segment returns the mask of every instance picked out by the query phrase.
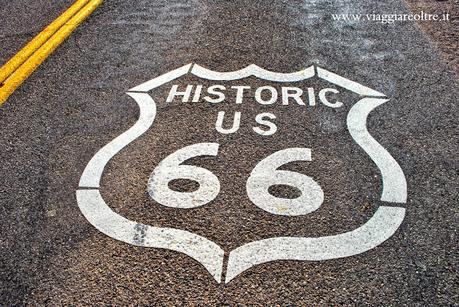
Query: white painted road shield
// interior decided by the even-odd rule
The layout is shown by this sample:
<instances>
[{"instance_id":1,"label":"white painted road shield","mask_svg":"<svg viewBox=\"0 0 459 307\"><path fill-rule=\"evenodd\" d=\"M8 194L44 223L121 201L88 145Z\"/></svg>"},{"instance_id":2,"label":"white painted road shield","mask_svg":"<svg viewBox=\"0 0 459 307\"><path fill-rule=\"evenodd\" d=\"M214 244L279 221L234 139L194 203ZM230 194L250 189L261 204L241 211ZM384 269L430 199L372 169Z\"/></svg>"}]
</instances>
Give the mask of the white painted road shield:
<instances>
[{"instance_id":1,"label":"white painted road shield","mask_svg":"<svg viewBox=\"0 0 459 307\"><path fill-rule=\"evenodd\" d=\"M321 68L312 66L294 73L277 73L265 70L255 65L250 65L243 69L231 72L217 72L206 69L196 64L188 64L137 86L127 92L137 103L140 109L140 115L136 124L98 151L89 162L81 176L77 198L79 208L90 223L103 233L115 239L134 245L167 249L184 253L202 264L219 283L222 278L224 250L215 243L203 237L184 230L149 226L125 218L116 213L106 204L99 191L101 178L106 165L117 153L144 133L152 126L157 112L155 102L147 92L157 87L189 73L204 79L219 81L236 80L252 76L265 80L277 82L294 82L304 80L315 76L360 95L361 99L350 110L347 117L347 128L354 141L360 146L378 167L382 178L382 188L381 201L400 204L407 203L407 186L403 171L394 159L367 131L367 118L371 111L388 100L383 94ZM251 242L230 251L225 282L227 283L244 271L258 264L278 260L307 260L316 261L346 257L362 253L379 245L393 235L404 219L405 209L400 206L380 206L372 218L363 225L354 230L336 235L320 237L277 237ZM202 147L193 149L197 152L201 150L217 155L219 144L203 143ZM309 152L303 151L304 160ZM210 198L216 196L207 194L203 196ZM316 210L313 203L310 210ZM201 176L211 176L203 172ZM315 194L320 196L320 190Z\"/></svg>"}]
</instances>

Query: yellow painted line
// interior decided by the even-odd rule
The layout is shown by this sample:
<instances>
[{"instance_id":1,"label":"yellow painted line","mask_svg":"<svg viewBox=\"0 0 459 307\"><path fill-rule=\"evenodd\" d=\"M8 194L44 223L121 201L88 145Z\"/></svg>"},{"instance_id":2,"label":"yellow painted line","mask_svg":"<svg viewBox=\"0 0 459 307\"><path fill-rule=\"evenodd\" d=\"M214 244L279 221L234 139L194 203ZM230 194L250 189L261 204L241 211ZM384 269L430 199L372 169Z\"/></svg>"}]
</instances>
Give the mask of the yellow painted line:
<instances>
[{"instance_id":1,"label":"yellow painted line","mask_svg":"<svg viewBox=\"0 0 459 307\"><path fill-rule=\"evenodd\" d=\"M3 66L0 69L0 83L1 83L22 64L41 46L61 27L74 15L85 5L91 0L78 0L69 8L42 31L36 36L13 57Z\"/></svg>"},{"instance_id":2,"label":"yellow painted line","mask_svg":"<svg viewBox=\"0 0 459 307\"><path fill-rule=\"evenodd\" d=\"M24 80L28 78L36 69L60 44L103 2L103 0L90 0L87 4L74 15L66 22L42 45L21 65L3 81L3 85L0 84L0 105L5 102L8 97L22 84Z\"/></svg>"}]
</instances>

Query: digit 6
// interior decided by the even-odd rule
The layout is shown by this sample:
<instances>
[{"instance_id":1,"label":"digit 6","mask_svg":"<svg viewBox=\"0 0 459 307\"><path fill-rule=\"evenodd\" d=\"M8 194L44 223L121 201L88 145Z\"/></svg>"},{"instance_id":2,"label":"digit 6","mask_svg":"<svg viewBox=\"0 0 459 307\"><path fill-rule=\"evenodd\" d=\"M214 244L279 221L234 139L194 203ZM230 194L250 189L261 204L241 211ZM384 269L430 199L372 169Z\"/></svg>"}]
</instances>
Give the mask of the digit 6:
<instances>
[{"instance_id":1,"label":"digit 6","mask_svg":"<svg viewBox=\"0 0 459 307\"><path fill-rule=\"evenodd\" d=\"M180 149L168 156L161 162L157 166L152 173L148 182L148 192L153 199L159 203L165 206L177 208L195 208L206 204L214 199L218 194L220 190L220 184L218 178L208 170L200 167L188 165L179 165L190 158L201 156L216 156L218 153L219 143L197 143ZM169 182L177 179L186 179L198 182L200 187L195 191L191 192L181 192L171 190L168 186Z\"/></svg>"},{"instance_id":2,"label":"digit 6","mask_svg":"<svg viewBox=\"0 0 459 307\"><path fill-rule=\"evenodd\" d=\"M322 189L311 177L298 173L290 171L276 170L284 164L295 161L311 161L311 150L307 148L290 148L285 150L277 151L259 162L252 171L247 181L246 186L248 197L256 206L264 210L273 214L291 216L304 215L312 212L318 209L324 201L324 194ZM269 194L268 190L270 186L275 185L282 185L280 184L296 187L301 191L301 196L294 199L279 198Z\"/></svg>"}]
</instances>

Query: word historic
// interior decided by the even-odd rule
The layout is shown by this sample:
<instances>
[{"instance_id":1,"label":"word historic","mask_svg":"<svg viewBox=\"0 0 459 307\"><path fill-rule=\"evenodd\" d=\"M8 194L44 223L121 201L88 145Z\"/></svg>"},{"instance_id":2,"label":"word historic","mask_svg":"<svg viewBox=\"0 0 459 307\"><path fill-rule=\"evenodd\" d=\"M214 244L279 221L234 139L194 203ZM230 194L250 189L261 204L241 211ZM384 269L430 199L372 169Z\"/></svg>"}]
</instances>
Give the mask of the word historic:
<instances>
[{"instance_id":1,"label":"word historic","mask_svg":"<svg viewBox=\"0 0 459 307\"><path fill-rule=\"evenodd\" d=\"M203 100L206 102L217 104L226 101L233 101L237 104L242 104L246 98L254 99L257 104L264 105L272 105L277 103L285 106L292 104L303 106L316 106L318 100L323 105L330 108L340 108L344 104L336 99L336 95L340 92L333 88L325 88L318 91L318 97L316 97L316 90L311 87L306 88L306 92L302 89L298 87L281 87L280 91L272 86L265 86L257 87L254 91L250 86L242 85L227 87L217 84L209 87L203 91L203 85L188 85L179 89L179 85L172 85L166 100L169 103L179 98L183 102L190 102L197 103ZM273 135L277 130L277 126L272 122L268 120L276 119L275 115L269 112L259 113L254 120L259 124L267 127L267 130L259 127L253 127L253 130L258 134L266 136ZM219 111L217 117L216 126L216 130L223 134L228 134L235 133L239 128L240 124L241 112L235 112L233 119L233 124L231 128L223 128L223 123L225 115L225 111Z\"/></svg>"}]
</instances>

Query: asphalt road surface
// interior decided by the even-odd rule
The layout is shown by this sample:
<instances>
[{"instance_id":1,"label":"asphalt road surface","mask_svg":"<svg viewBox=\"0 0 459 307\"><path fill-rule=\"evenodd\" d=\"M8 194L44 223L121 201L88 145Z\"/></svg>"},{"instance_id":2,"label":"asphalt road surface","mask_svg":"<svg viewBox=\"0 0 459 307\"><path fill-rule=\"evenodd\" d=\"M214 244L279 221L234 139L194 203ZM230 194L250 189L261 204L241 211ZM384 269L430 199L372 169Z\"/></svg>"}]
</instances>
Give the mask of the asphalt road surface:
<instances>
[{"instance_id":1,"label":"asphalt road surface","mask_svg":"<svg viewBox=\"0 0 459 307\"><path fill-rule=\"evenodd\" d=\"M0 107L0 173L0 305L275 305L459 305L458 173L457 80L414 22L333 21L331 14L408 13L402 1L144 1L108 0ZM0 61L5 62L26 42L61 13L72 1L4 1L1 6Z\"/></svg>"}]
</instances>

